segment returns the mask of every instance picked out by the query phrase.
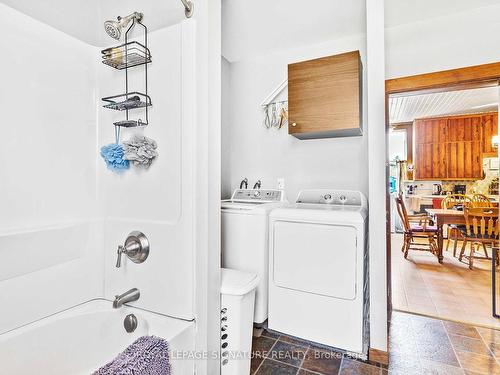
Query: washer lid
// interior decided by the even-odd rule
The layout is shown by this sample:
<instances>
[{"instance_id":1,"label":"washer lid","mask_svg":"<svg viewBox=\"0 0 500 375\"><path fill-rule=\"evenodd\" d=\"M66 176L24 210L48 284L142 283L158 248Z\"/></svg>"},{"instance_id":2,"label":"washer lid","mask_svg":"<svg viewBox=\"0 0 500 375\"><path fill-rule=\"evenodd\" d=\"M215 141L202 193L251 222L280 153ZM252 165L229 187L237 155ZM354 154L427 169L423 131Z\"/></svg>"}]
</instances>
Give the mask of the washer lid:
<instances>
[{"instance_id":1,"label":"washer lid","mask_svg":"<svg viewBox=\"0 0 500 375\"><path fill-rule=\"evenodd\" d=\"M254 290L259 282L259 276L256 274L232 269L222 268L221 271L221 294L242 296Z\"/></svg>"}]
</instances>

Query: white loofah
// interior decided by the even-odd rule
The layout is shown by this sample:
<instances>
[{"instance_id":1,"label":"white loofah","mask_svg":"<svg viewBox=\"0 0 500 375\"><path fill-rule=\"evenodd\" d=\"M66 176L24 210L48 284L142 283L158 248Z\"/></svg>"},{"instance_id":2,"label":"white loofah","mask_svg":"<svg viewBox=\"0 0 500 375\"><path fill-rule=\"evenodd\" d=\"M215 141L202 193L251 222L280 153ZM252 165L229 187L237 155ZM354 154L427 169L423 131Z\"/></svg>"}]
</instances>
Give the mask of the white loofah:
<instances>
[{"instance_id":1,"label":"white loofah","mask_svg":"<svg viewBox=\"0 0 500 375\"><path fill-rule=\"evenodd\" d=\"M158 155L157 148L157 142L144 136L139 136L135 135L129 140L123 142L124 155L123 158L133 163L133 165L145 168L149 168L153 161Z\"/></svg>"}]
</instances>

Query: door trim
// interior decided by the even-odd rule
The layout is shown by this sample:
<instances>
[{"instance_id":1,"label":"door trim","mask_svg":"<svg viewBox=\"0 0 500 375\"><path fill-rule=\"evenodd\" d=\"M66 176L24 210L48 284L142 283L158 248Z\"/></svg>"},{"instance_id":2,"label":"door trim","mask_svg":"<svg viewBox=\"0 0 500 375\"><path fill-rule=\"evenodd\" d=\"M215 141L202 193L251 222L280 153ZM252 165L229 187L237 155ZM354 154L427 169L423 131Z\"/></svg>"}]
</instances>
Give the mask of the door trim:
<instances>
[{"instance_id":1,"label":"door trim","mask_svg":"<svg viewBox=\"0 0 500 375\"><path fill-rule=\"evenodd\" d=\"M497 85L500 78L500 62L473 66L448 70L390 79L385 82L386 95L393 94L413 92L420 93L424 91L430 92L449 91L451 87L458 86L462 89L467 89L474 88Z\"/></svg>"},{"instance_id":2,"label":"door trim","mask_svg":"<svg viewBox=\"0 0 500 375\"><path fill-rule=\"evenodd\" d=\"M389 121L389 96L394 95L396 96L440 92L455 90L499 86L500 80L500 62L465 67L410 76L401 77L385 80L385 87L386 129L386 143L390 126ZM386 198L387 206L386 217L386 244L387 280L387 297L388 321L387 328L389 333L392 308L391 269L391 257L390 198L389 187L387 183L386 192ZM381 363L388 363L388 352L384 352L374 349L369 349L369 359ZM386 182L389 178L388 157L388 146L386 146Z\"/></svg>"}]
</instances>

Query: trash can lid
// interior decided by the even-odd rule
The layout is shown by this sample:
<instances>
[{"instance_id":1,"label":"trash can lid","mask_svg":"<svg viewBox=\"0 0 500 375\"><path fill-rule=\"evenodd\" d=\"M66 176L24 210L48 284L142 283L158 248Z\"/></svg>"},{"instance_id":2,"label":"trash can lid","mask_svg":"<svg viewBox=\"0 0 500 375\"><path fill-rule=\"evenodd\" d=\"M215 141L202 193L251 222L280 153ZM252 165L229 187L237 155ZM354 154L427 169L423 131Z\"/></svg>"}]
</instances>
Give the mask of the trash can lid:
<instances>
[{"instance_id":1,"label":"trash can lid","mask_svg":"<svg viewBox=\"0 0 500 375\"><path fill-rule=\"evenodd\" d=\"M221 277L221 293L228 295L235 295L242 296L250 292L255 289L259 281L259 276L256 274L237 270L231 269L222 268Z\"/></svg>"}]
</instances>

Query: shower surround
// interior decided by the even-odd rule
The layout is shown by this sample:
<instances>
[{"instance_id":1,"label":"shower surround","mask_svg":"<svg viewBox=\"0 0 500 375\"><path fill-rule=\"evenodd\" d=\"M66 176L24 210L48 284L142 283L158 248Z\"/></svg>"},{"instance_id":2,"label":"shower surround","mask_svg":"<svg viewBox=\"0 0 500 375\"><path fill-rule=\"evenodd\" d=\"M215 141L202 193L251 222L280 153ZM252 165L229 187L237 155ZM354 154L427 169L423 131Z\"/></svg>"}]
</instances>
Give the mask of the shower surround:
<instances>
[{"instance_id":1,"label":"shower surround","mask_svg":"<svg viewBox=\"0 0 500 375\"><path fill-rule=\"evenodd\" d=\"M199 82L207 82L207 76L200 68L200 31L205 23L202 17L185 20L181 1L167 0L172 10L162 26L156 17L148 40L154 61L149 66L149 91L154 99L146 134L156 140L161 157L147 170L135 169L124 175L116 175L107 170L99 155L99 148L115 137L113 123L120 114L102 108L101 97L123 90L123 75L100 62L100 50L116 42L105 34L102 21L140 8L141 1L107 2L102 6L114 9L100 9L99 36L82 41L25 14L26 2L11 2L18 10L0 3L0 20L5 29L0 48L10 59L1 60L5 75L0 97L7 111L0 155L0 207L0 304L3 310L0 325L0 363L15 374L42 372L50 364L51 373L89 373L108 362L141 335L155 335L169 340L173 351L207 350L207 321L208 311L207 278L217 282L207 269L207 255L199 256L201 223L208 205L194 195L198 185L207 183L207 178L197 174L207 166L198 163L207 158L200 146L209 140L197 134L195 123L200 104ZM118 247L134 229L145 233L151 244L149 257L143 264L135 264L125 257L120 268L115 267ZM113 297L132 288L140 289L140 298L125 307L112 310ZM193 374L195 363L192 359L175 363L173 374ZM124 316L132 312L138 317L138 329L129 335L123 327ZM141 128L121 131L122 140L143 135ZM131 85L143 85L141 73L130 68ZM207 373L207 364L198 364L198 374ZM148 10L144 10L144 23L148 23ZM54 21L55 28L64 29L63 25Z\"/></svg>"}]
</instances>

